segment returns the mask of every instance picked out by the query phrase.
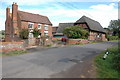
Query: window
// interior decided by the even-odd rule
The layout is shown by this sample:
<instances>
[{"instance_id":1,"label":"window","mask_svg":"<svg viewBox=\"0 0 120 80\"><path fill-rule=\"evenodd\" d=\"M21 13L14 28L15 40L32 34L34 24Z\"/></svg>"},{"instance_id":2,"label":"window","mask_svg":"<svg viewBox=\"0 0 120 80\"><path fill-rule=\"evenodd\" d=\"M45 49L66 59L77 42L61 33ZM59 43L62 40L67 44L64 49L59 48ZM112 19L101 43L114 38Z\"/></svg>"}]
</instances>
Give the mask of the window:
<instances>
[{"instance_id":1,"label":"window","mask_svg":"<svg viewBox=\"0 0 120 80\"><path fill-rule=\"evenodd\" d=\"M44 31L44 33L47 37L48 34L48 31Z\"/></svg>"},{"instance_id":2,"label":"window","mask_svg":"<svg viewBox=\"0 0 120 80\"><path fill-rule=\"evenodd\" d=\"M47 33L43 33L47 36L49 34Z\"/></svg>"},{"instance_id":3,"label":"window","mask_svg":"<svg viewBox=\"0 0 120 80\"><path fill-rule=\"evenodd\" d=\"M101 38L102 34L100 33L98 33L97 38Z\"/></svg>"},{"instance_id":4,"label":"window","mask_svg":"<svg viewBox=\"0 0 120 80\"><path fill-rule=\"evenodd\" d=\"M44 28L46 30L48 30L48 25L45 25Z\"/></svg>"},{"instance_id":5,"label":"window","mask_svg":"<svg viewBox=\"0 0 120 80\"><path fill-rule=\"evenodd\" d=\"M28 23L28 28L33 29L34 25L34 23Z\"/></svg>"},{"instance_id":6,"label":"window","mask_svg":"<svg viewBox=\"0 0 120 80\"><path fill-rule=\"evenodd\" d=\"M41 29L42 24L38 24L38 29Z\"/></svg>"}]
</instances>

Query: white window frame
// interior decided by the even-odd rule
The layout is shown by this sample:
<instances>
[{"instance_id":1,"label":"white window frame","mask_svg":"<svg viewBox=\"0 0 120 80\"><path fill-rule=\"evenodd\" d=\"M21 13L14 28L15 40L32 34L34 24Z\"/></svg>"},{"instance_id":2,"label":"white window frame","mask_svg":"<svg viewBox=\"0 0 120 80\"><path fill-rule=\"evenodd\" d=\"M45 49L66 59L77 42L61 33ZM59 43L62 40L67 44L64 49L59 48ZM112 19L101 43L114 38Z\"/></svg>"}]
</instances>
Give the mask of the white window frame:
<instances>
[{"instance_id":1,"label":"white window frame","mask_svg":"<svg viewBox=\"0 0 120 80\"><path fill-rule=\"evenodd\" d=\"M48 34L48 31L44 31L44 33L47 37Z\"/></svg>"},{"instance_id":2,"label":"white window frame","mask_svg":"<svg viewBox=\"0 0 120 80\"><path fill-rule=\"evenodd\" d=\"M48 27L48 25L44 25L44 30L49 30Z\"/></svg>"},{"instance_id":3,"label":"white window frame","mask_svg":"<svg viewBox=\"0 0 120 80\"><path fill-rule=\"evenodd\" d=\"M37 29L41 29L42 24L37 24L39 25L38 26L40 25L40 28L38 27L39 28Z\"/></svg>"},{"instance_id":4,"label":"white window frame","mask_svg":"<svg viewBox=\"0 0 120 80\"><path fill-rule=\"evenodd\" d=\"M28 25L29 30L30 29L34 29L34 23L29 22ZM29 24L32 24L32 28L29 28Z\"/></svg>"}]
</instances>

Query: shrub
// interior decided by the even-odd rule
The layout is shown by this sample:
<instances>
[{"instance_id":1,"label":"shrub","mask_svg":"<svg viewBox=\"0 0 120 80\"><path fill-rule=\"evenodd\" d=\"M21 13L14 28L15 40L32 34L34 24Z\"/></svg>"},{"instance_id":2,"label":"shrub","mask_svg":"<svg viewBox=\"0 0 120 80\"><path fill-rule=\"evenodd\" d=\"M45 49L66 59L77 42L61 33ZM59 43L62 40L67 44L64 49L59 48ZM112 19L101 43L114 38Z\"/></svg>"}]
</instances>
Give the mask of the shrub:
<instances>
[{"instance_id":1,"label":"shrub","mask_svg":"<svg viewBox=\"0 0 120 80\"><path fill-rule=\"evenodd\" d=\"M66 27L63 32L68 38L78 39L79 38L85 39L88 38L89 33L87 32L89 31L87 31L81 27L79 26L73 26L69 27Z\"/></svg>"},{"instance_id":2,"label":"shrub","mask_svg":"<svg viewBox=\"0 0 120 80\"><path fill-rule=\"evenodd\" d=\"M118 36L107 36L107 39L110 40L118 40L119 39Z\"/></svg>"},{"instance_id":3,"label":"shrub","mask_svg":"<svg viewBox=\"0 0 120 80\"><path fill-rule=\"evenodd\" d=\"M24 39L28 39L29 31L28 29L22 29L20 32L20 36L19 34L20 38Z\"/></svg>"},{"instance_id":4,"label":"shrub","mask_svg":"<svg viewBox=\"0 0 120 80\"><path fill-rule=\"evenodd\" d=\"M82 45L82 43L77 43L74 45Z\"/></svg>"},{"instance_id":5,"label":"shrub","mask_svg":"<svg viewBox=\"0 0 120 80\"><path fill-rule=\"evenodd\" d=\"M36 27L33 31L33 35L35 38L39 38L38 37L40 34L40 30L37 30Z\"/></svg>"}]
</instances>

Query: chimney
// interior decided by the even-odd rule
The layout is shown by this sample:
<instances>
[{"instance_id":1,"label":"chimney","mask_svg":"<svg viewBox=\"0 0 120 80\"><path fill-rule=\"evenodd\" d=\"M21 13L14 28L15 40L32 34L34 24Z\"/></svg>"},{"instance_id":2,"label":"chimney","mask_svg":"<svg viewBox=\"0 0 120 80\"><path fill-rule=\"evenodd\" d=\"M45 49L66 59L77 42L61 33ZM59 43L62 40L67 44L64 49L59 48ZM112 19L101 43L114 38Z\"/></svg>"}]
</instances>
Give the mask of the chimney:
<instances>
[{"instance_id":1,"label":"chimney","mask_svg":"<svg viewBox=\"0 0 120 80\"><path fill-rule=\"evenodd\" d=\"M13 30L13 34L16 34L17 29L16 31L18 25L17 24L17 15L18 7L17 3L14 3L13 1L12 8L12 24Z\"/></svg>"},{"instance_id":2,"label":"chimney","mask_svg":"<svg viewBox=\"0 0 120 80\"><path fill-rule=\"evenodd\" d=\"M8 6L6 9L6 20L8 20L10 16L10 8Z\"/></svg>"},{"instance_id":3,"label":"chimney","mask_svg":"<svg viewBox=\"0 0 120 80\"><path fill-rule=\"evenodd\" d=\"M17 15L18 7L17 3L14 3L13 1L12 8L12 20L15 21L17 20Z\"/></svg>"}]
</instances>

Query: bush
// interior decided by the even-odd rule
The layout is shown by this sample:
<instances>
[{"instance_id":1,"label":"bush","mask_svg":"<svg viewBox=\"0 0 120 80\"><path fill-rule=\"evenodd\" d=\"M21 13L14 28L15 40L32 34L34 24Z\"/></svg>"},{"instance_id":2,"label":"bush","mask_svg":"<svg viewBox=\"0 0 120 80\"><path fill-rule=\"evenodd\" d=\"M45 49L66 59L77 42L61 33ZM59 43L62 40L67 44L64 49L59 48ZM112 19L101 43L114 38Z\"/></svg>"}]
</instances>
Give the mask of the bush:
<instances>
[{"instance_id":1,"label":"bush","mask_svg":"<svg viewBox=\"0 0 120 80\"><path fill-rule=\"evenodd\" d=\"M81 27L79 26L72 26L70 27L66 27L63 32L68 38L76 39L80 38L83 39L87 39L89 34L88 31L87 31Z\"/></svg>"},{"instance_id":2,"label":"bush","mask_svg":"<svg viewBox=\"0 0 120 80\"><path fill-rule=\"evenodd\" d=\"M82 43L77 43L74 45L82 45Z\"/></svg>"},{"instance_id":3,"label":"bush","mask_svg":"<svg viewBox=\"0 0 120 80\"><path fill-rule=\"evenodd\" d=\"M29 31L28 29L22 29L19 36L20 36L20 38L24 39L28 39Z\"/></svg>"},{"instance_id":4,"label":"bush","mask_svg":"<svg viewBox=\"0 0 120 80\"><path fill-rule=\"evenodd\" d=\"M118 36L107 36L107 39L110 40L118 40L119 39Z\"/></svg>"},{"instance_id":5,"label":"bush","mask_svg":"<svg viewBox=\"0 0 120 80\"><path fill-rule=\"evenodd\" d=\"M38 37L40 34L40 30L34 29L33 31L33 35L35 38L39 38Z\"/></svg>"}]
</instances>

